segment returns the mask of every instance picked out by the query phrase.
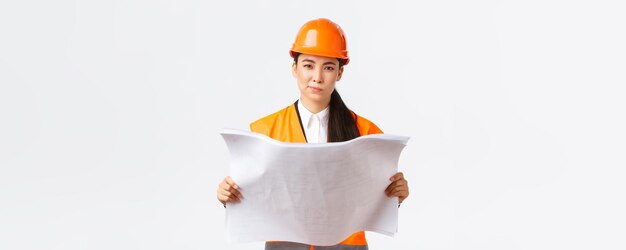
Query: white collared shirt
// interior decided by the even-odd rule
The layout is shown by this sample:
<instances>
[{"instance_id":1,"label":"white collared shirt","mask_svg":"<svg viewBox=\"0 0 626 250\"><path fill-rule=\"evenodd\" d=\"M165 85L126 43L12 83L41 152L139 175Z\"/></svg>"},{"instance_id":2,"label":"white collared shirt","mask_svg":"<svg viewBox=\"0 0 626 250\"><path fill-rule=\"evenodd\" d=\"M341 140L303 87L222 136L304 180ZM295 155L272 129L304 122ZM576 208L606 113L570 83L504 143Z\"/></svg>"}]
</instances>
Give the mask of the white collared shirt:
<instances>
[{"instance_id":1,"label":"white collared shirt","mask_svg":"<svg viewBox=\"0 0 626 250\"><path fill-rule=\"evenodd\" d=\"M298 102L298 109L302 124L306 137L308 143L326 143L327 141L328 117L329 109L328 105L325 109L315 114L314 114L304 107L300 99Z\"/></svg>"}]
</instances>

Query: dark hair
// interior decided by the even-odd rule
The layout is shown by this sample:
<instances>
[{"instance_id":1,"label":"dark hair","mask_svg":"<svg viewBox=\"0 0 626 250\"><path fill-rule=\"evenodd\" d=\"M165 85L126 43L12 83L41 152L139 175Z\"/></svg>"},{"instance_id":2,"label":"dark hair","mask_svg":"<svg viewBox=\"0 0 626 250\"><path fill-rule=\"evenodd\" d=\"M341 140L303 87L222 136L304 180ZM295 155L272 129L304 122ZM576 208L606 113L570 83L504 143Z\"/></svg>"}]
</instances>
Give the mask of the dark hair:
<instances>
[{"instance_id":1,"label":"dark hair","mask_svg":"<svg viewBox=\"0 0 626 250\"><path fill-rule=\"evenodd\" d=\"M352 111L346 106L335 87L331 95L329 106L328 135L328 142L338 142L347 141L359 137L360 135L356 122L356 118ZM294 56L294 61L297 66L298 59L301 53L296 53ZM339 68L343 67L344 63L344 60L338 58L339 64Z\"/></svg>"}]
</instances>

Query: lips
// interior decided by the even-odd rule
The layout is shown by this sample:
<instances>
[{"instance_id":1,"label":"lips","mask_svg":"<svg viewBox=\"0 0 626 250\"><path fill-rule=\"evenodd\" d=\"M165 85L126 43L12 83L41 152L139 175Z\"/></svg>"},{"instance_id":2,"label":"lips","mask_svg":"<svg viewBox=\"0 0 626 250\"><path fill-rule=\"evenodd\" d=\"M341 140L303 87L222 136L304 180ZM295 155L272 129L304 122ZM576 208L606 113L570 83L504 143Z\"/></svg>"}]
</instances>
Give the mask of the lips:
<instances>
[{"instance_id":1,"label":"lips","mask_svg":"<svg viewBox=\"0 0 626 250\"><path fill-rule=\"evenodd\" d=\"M311 86L308 86L308 88L309 88L314 92L319 92L323 90L320 88L315 87Z\"/></svg>"}]
</instances>

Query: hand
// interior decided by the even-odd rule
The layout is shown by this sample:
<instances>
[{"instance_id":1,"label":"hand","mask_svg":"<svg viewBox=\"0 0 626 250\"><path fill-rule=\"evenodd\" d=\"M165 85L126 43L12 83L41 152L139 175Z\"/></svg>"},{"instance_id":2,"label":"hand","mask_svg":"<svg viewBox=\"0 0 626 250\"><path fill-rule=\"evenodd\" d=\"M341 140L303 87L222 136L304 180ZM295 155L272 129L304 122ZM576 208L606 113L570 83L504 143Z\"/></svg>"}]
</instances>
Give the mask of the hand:
<instances>
[{"instance_id":1,"label":"hand","mask_svg":"<svg viewBox=\"0 0 626 250\"><path fill-rule=\"evenodd\" d=\"M217 194L217 198L221 203L225 205L228 202L239 202L243 197L240 191L239 190L239 186L234 182L230 176L228 176L218 185Z\"/></svg>"},{"instance_id":2,"label":"hand","mask_svg":"<svg viewBox=\"0 0 626 250\"><path fill-rule=\"evenodd\" d=\"M390 178L390 181L392 181L386 189L385 192L388 197L390 197L394 196L399 198L399 203L402 203L404 199L406 199L409 195L409 191L408 182L404 177L402 172L398 172Z\"/></svg>"}]
</instances>

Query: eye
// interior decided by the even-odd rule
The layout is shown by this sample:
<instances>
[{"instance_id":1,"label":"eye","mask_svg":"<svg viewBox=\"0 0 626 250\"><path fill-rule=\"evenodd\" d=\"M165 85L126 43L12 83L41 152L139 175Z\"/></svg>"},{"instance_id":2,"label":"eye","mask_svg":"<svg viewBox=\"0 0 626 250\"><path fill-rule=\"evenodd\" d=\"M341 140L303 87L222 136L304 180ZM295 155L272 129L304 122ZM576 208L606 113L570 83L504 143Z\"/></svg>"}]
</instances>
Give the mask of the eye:
<instances>
[{"instance_id":1,"label":"eye","mask_svg":"<svg viewBox=\"0 0 626 250\"><path fill-rule=\"evenodd\" d=\"M325 70L332 71L334 71L335 68L331 66L327 66L326 68L325 66Z\"/></svg>"},{"instance_id":2,"label":"eye","mask_svg":"<svg viewBox=\"0 0 626 250\"><path fill-rule=\"evenodd\" d=\"M304 64L303 67L309 69L311 69L313 66L309 64Z\"/></svg>"}]
</instances>

